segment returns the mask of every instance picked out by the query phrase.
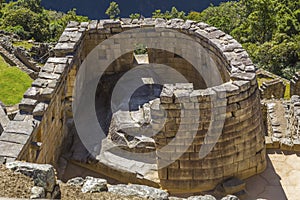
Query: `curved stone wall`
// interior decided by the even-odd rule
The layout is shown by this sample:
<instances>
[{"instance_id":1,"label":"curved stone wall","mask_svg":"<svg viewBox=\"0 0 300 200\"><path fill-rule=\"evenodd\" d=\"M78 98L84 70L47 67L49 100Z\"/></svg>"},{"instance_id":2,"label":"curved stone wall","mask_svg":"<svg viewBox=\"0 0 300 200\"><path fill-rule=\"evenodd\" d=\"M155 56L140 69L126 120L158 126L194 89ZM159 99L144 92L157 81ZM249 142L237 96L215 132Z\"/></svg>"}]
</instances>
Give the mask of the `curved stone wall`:
<instances>
[{"instance_id":1,"label":"curved stone wall","mask_svg":"<svg viewBox=\"0 0 300 200\"><path fill-rule=\"evenodd\" d=\"M8 156L12 159L19 159L43 163L57 164L61 151L63 139L67 136L73 118L71 105L73 98L73 91L76 74L81 64L94 47L106 39L126 30L148 27L171 29L185 34L197 41L203 47L203 51L216 65L224 83L220 85L207 84L208 88L194 87L188 84L184 86L180 84L170 85L165 85L157 106L152 107L153 119L156 113L166 112L167 122L155 137L157 149L157 161L158 167L162 166L158 171L161 186L173 193L189 193L213 189L219 183L226 178L234 176L246 178L263 171L266 166L265 147L259 95L254 67L247 53L236 40L214 27L192 21L153 19L136 20L124 19L122 21L104 20L80 23L72 22L68 25L55 48L56 58L50 58L39 74L38 78L26 93L20 105L21 110L14 120L10 122L0 137L0 147L4 150L0 156ZM180 146L185 143L185 138L178 138L175 150L183 155L168 166L162 165L168 158L160 156L165 152L159 151L175 137L178 130L178 123L182 127L181 131L189 132L198 123L195 137L187 150L183 152ZM209 147L217 138L217 142L210 153L203 159L199 158L200 147ZM116 45L107 49L106 54L121 47ZM200 112L200 119L193 117L195 108ZM213 133L222 133L219 138L207 133L209 129ZM16 147L13 153L6 147L12 144ZM178 59L175 49L175 54L171 54L170 59ZM16 137L9 137L10 134L20 136L16 142ZM219 102L211 99L213 98L223 99ZM18 129L10 128L18 123ZM225 123L217 123L223 119ZM124 66L121 61L118 66ZM188 49L180 49L185 52ZM155 130L155 119L153 122ZM115 69L110 72L114 73Z\"/></svg>"}]
</instances>

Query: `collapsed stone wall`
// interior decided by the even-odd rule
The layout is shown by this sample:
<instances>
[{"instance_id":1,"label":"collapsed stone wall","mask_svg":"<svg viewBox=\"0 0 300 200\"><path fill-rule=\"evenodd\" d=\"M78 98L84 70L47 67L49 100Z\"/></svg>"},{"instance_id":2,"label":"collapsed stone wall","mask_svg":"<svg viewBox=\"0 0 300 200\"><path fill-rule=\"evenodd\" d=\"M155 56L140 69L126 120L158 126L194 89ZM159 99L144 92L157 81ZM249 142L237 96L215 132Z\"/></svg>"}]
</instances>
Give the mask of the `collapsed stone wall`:
<instances>
[{"instance_id":1,"label":"collapsed stone wall","mask_svg":"<svg viewBox=\"0 0 300 200\"><path fill-rule=\"evenodd\" d=\"M166 28L179 31L192 37L203 46L205 52L217 66L223 80L224 84L203 90L193 90L205 87L195 80L194 73L190 71L187 73L195 83L195 88L188 88L189 92L177 93L173 91L166 96L161 96L161 104L168 113L169 122L161 132L161 137L155 141L158 148L174 136L174 128L178 125L179 107L187 108L186 112L193 116L189 109L199 105L201 117L204 117L197 130L196 138L187 152L182 152L183 156L175 161L171 166L164 167L158 172L163 187L173 192L182 193L211 189L218 183L227 177L234 176L245 178L261 172L266 167L265 150L257 82L255 74L255 69L245 50L230 36L215 28L203 23L173 19L168 21L161 19L153 19L137 20L123 19L122 21L104 20L79 23L73 21L68 25L55 48L55 58L49 58L46 64L39 73L38 78L25 94L20 106L20 112L9 124L0 137L1 157L7 157L11 160L18 159L34 162L56 164L60 154L63 141L69 130L69 124L73 122L73 115L71 106L73 99L73 91L77 72L81 64L91 50L101 42L115 34L132 29L146 27ZM203 137L208 128L210 116L210 104L215 109L225 109L225 123L224 130L217 126L211 130L218 132L222 130L222 134L212 152L203 160L196 159L203 140ZM127 54L128 58L120 60L107 74L115 73L119 69L124 70L123 66L131 65L131 55ZM107 46L99 55L106 58L115 50L121 49L118 45ZM226 104L216 105L210 100L211 95L216 95L225 100ZM185 126L187 131L192 120L184 115L182 121L187 121ZM171 54L174 69L179 58L175 54ZM179 103L175 100L181 98L188 102ZM107 176L111 172L115 170L107 170ZM189 52L188 48L179 51ZM179 68L185 69L180 62ZM154 52L152 58L157 58ZM179 151L182 139L178 145ZM212 139L208 137L204 141ZM159 159L157 164L161 165ZM127 177L122 177L123 181Z\"/></svg>"}]
</instances>

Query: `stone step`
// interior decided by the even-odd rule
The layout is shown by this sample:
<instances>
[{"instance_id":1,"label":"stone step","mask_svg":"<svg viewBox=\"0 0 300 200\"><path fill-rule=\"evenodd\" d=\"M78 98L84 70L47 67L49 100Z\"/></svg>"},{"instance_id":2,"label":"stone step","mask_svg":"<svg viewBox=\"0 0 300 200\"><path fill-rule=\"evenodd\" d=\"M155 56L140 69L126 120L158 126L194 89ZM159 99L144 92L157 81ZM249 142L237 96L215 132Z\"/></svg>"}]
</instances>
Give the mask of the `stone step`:
<instances>
[{"instance_id":1,"label":"stone step","mask_svg":"<svg viewBox=\"0 0 300 200\"><path fill-rule=\"evenodd\" d=\"M234 177L229 179L228 179L223 182L222 185L226 194L235 194L241 191L245 190L246 184L246 183L238 178Z\"/></svg>"},{"instance_id":2,"label":"stone step","mask_svg":"<svg viewBox=\"0 0 300 200\"><path fill-rule=\"evenodd\" d=\"M247 196L247 194L245 190L242 190L238 192L233 194L235 196L236 196L240 199L245 199Z\"/></svg>"}]
</instances>

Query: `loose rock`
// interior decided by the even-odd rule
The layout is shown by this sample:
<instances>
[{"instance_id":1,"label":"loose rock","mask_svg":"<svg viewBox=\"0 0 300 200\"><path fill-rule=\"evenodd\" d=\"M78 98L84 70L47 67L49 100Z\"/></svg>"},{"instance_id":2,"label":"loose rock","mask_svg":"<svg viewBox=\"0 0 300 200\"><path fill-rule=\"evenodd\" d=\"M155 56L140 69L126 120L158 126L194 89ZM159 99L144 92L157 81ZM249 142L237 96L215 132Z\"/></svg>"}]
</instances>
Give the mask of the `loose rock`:
<instances>
[{"instance_id":1,"label":"loose rock","mask_svg":"<svg viewBox=\"0 0 300 200\"><path fill-rule=\"evenodd\" d=\"M53 189L56 184L55 172L53 166L46 164L37 164L27 163L19 161L15 161L15 162L6 163L6 168L10 169L17 172L21 173L32 178L33 178L35 186L39 187L43 187L46 191L52 193Z\"/></svg>"},{"instance_id":2,"label":"loose rock","mask_svg":"<svg viewBox=\"0 0 300 200\"><path fill-rule=\"evenodd\" d=\"M136 196L148 199L157 200L167 200L169 196L169 195L166 191L155 188L150 187L148 186L132 184L130 185L118 184L120 185L116 185L110 186L108 190L109 192L125 196Z\"/></svg>"},{"instance_id":3,"label":"loose rock","mask_svg":"<svg viewBox=\"0 0 300 200\"><path fill-rule=\"evenodd\" d=\"M34 187L33 186L31 190L32 196L31 194L30 199L34 199L45 198L45 189L43 187L39 187L35 186Z\"/></svg>"},{"instance_id":4,"label":"loose rock","mask_svg":"<svg viewBox=\"0 0 300 200\"><path fill-rule=\"evenodd\" d=\"M107 181L104 179L89 177L90 176L86 177L85 181L81 190L84 193L86 193L91 192L89 193L98 192L107 191Z\"/></svg>"}]
</instances>

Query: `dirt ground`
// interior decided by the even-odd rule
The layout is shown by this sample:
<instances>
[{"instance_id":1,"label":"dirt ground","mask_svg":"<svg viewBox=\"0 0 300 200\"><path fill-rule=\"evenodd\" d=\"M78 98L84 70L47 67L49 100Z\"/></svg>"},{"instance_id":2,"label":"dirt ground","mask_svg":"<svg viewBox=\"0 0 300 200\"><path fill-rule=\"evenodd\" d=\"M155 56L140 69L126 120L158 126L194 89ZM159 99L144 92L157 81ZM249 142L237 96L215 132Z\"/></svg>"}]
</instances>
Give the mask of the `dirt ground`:
<instances>
[{"instance_id":1,"label":"dirt ground","mask_svg":"<svg viewBox=\"0 0 300 200\"><path fill-rule=\"evenodd\" d=\"M31 193L31 189L34 185L33 180L24 175L15 173L5 168L5 166L1 165L0 166L0 197L15 198L29 198Z\"/></svg>"},{"instance_id":2,"label":"dirt ground","mask_svg":"<svg viewBox=\"0 0 300 200\"><path fill-rule=\"evenodd\" d=\"M31 194L31 189L34 185L33 180L24 175L6 169L4 165L0 165L0 197L11 198L24 198L28 199ZM85 194L81 192L80 188L76 187L72 187L63 183L60 184L62 196L62 199L67 200L124 200L142 200L142 198L134 197L126 197L106 192L96 193L89 193Z\"/></svg>"},{"instance_id":3,"label":"dirt ground","mask_svg":"<svg viewBox=\"0 0 300 200\"><path fill-rule=\"evenodd\" d=\"M96 193L82 193L79 188L68 186L66 184L62 184L60 185L62 194L62 199L67 200L79 200L83 199L92 200L132 200L143 200L142 198L134 197L126 197L110 193L106 192Z\"/></svg>"}]
</instances>

